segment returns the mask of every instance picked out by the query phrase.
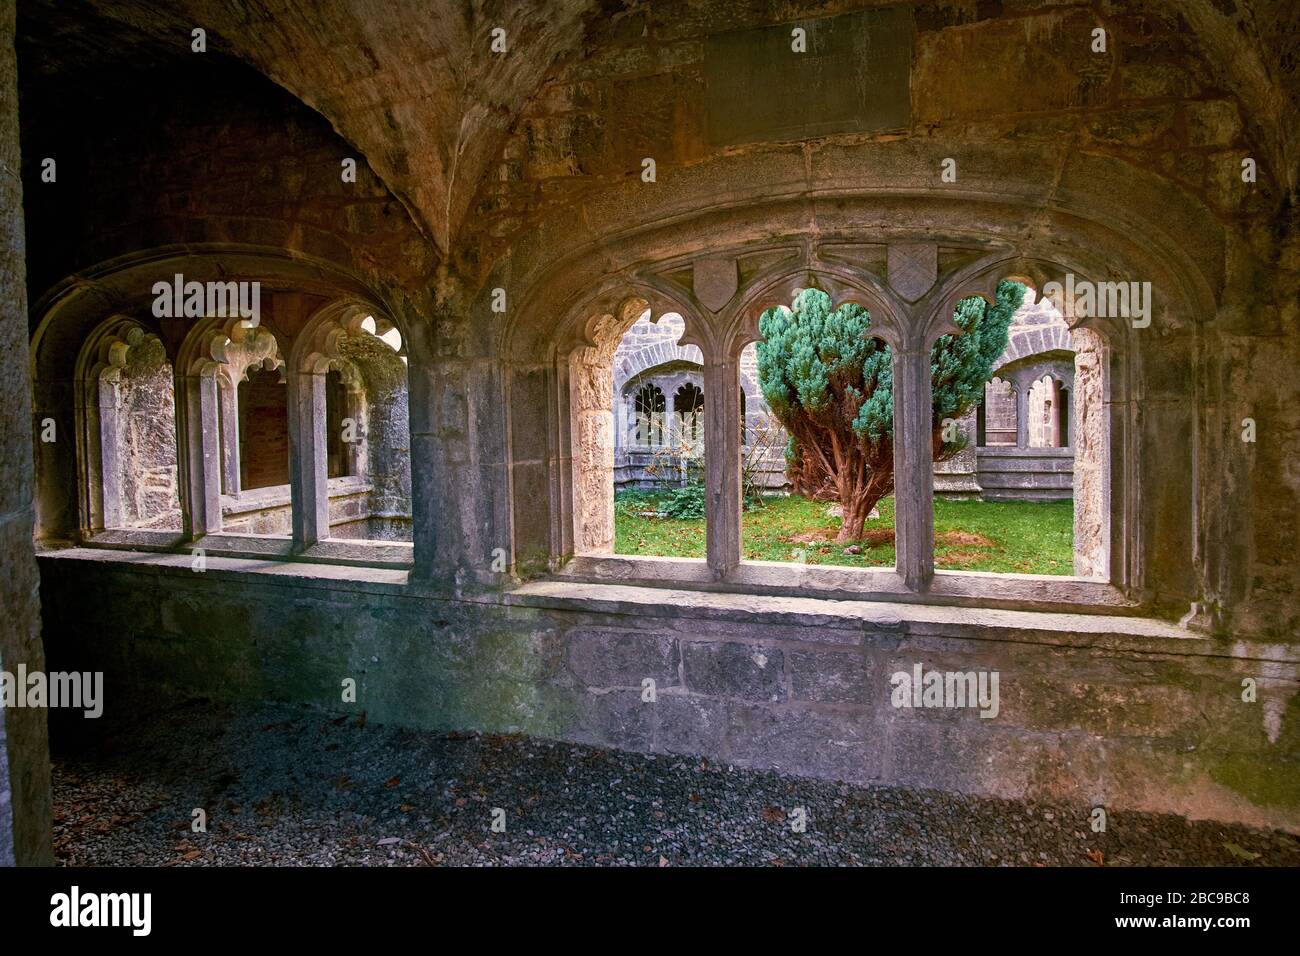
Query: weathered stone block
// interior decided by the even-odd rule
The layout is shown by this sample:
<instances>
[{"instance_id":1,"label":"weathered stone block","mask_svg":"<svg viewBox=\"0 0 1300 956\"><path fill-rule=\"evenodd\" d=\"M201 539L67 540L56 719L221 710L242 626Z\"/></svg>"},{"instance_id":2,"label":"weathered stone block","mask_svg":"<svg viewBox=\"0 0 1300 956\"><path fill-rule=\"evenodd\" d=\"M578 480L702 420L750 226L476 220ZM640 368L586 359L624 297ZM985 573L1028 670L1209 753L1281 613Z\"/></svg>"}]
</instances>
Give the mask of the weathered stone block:
<instances>
[{"instance_id":1,"label":"weathered stone block","mask_svg":"<svg viewBox=\"0 0 1300 956\"><path fill-rule=\"evenodd\" d=\"M684 693L671 692L659 695L653 706L655 723L654 744L655 750L670 753L697 755L720 754L724 751L729 725L728 702Z\"/></svg>"},{"instance_id":2,"label":"weathered stone block","mask_svg":"<svg viewBox=\"0 0 1300 956\"><path fill-rule=\"evenodd\" d=\"M1158 99L1184 97L1194 90L1194 84L1186 70L1173 64L1137 62L1123 67L1120 72L1121 99Z\"/></svg>"},{"instance_id":3,"label":"weathered stone block","mask_svg":"<svg viewBox=\"0 0 1300 956\"><path fill-rule=\"evenodd\" d=\"M1240 115L1235 102L1231 100L1211 100L1187 104L1188 140L1190 146L1211 146L1224 147L1234 144L1241 135L1242 127Z\"/></svg>"},{"instance_id":4,"label":"weathered stone block","mask_svg":"<svg viewBox=\"0 0 1300 956\"><path fill-rule=\"evenodd\" d=\"M578 699L574 724L571 729L571 738L579 742L643 751L651 749L654 735L655 705L642 701L639 689L584 694Z\"/></svg>"},{"instance_id":5,"label":"weathered stone block","mask_svg":"<svg viewBox=\"0 0 1300 956\"><path fill-rule=\"evenodd\" d=\"M705 40L705 67L710 143L728 145L772 139L795 139L832 133L901 128L909 124L912 100L908 92L909 68L912 62L913 29L910 10L899 8L858 12L832 18L806 20L797 25L806 31L807 51L791 55L791 24L744 32L715 34ZM805 109L808 102L818 102L818 111Z\"/></svg>"},{"instance_id":6,"label":"weathered stone block","mask_svg":"<svg viewBox=\"0 0 1300 956\"><path fill-rule=\"evenodd\" d=\"M597 630L575 629L566 634L568 666L583 684L593 688L630 687L640 689L645 678L653 679L659 689L678 685L678 646L675 637L638 630Z\"/></svg>"},{"instance_id":7,"label":"weathered stone block","mask_svg":"<svg viewBox=\"0 0 1300 956\"><path fill-rule=\"evenodd\" d=\"M1053 793L1069 799L1088 799L1088 795L1102 791L1100 768L1105 759L1099 741L1082 735L1073 740L1045 734L1029 735L992 726L993 721L962 721L894 720L888 726L883 768L884 781L895 786L934 786L944 790L987 794L1010 798L1042 798ZM1083 757L1090 750L1092 759Z\"/></svg>"},{"instance_id":8,"label":"weathered stone block","mask_svg":"<svg viewBox=\"0 0 1300 956\"><path fill-rule=\"evenodd\" d=\"M1066 677L1080 662L1061 661L1061 673L1051 674L1023 669L1002 674L1000 682L1000 707L996 722L1024 728L1065 731L1077 730L1103 737L1144 737L1150 739L1170 737L1190 745L1200 733L1205 704L1200 692L1163 683L1139 684L1120 679L1118 674L1091 680Z\"/></svg>"},{"instance_id":9,"label":"weathered stone block","mask_svg":"<svg viewBox=\"0 0 1300 956\"><path fill-rule=\"evenodd\" d=\"M1113 62L1110 56L1091 53L1091 30L1096 24L1090 12L1052 12L1025 19L987 21L964 29L944 30L919 36L911 90L922 122L973 118L1003 113L1041 112L1103 103Z\"/></svg>"},{"instance_id":10,"label":"weathered stone block","mask_svg":"<svg viewBox=\"0 0 1300 956\"><path fill-rule=\"evenodd\" d=\"M853 703L868 705L882 697L881 688L868 685L877 679L866 659L858 649L846 652L794 650L788 653L787 661L792 697L796 700L835 703Z\"/></svg>"},{"instance_id":11,"label":"weathered stone block","mask_svg":"<svg viewBox=\"0 0 1300 956\"><path fill-rule=\"evenodd\" d=\"M1138 110L1134 109L1112 111L1101 114L1090 124L1090 133L1097 142L1128 146L1151 145L1172 132L1176 122L1176 110L1171 106Z\"/></svg>"},{"instance_id":12,"label":"weathered stone block","mask_svg":"<svg viewBox=\"0 0 1300 956\"><path fill-rule=\"evenodd\" d=\"M740 643L688 642L681 645L685 683L692 692L715 696L755 701L779 701L787 698L783 676L784 656L781 650Z\"/></svg>"},{"instance_id":13,"label":"weathered stone block","mask_svg":"<svg viewBox=\"0 0 1300 956\"><path fill-rule=\"evenodd\" d=\"M729 708L728 756L734 761L745 766L814 774L859 783L871 782L880 776L883 736L870 717L858 710L822 711L792 706L775 707L735 702Z\"/></svg>"}]
</instances>

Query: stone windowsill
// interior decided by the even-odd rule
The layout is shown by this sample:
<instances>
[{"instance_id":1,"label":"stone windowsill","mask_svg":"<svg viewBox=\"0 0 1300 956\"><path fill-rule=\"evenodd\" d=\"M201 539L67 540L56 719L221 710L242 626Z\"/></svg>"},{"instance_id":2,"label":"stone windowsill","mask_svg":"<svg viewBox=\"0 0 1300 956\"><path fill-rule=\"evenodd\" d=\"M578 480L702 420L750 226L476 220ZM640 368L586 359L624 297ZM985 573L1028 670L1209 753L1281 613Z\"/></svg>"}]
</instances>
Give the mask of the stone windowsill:
<instances>
[{"instance_id":1,"label":"stone windowsill","mask_svg":"<svg viewBox=\"0 0 1300 956\"><path fill-rule=\"evenodd\" d=\"M893 568L857 568L764 561L743 561L719 581L703 559L693 559L602 554L575 557L553 580L589 583L613 583L655 587L679 585L717 592L801 596L837 600L882 601L1081 613L1139 614L1141 608L1108 582L1077 577L937 570L927 592L910 591Z\"/></svg>"},{"instance_id":2,"label":"stone windowsill","mask_svg":"<svg viewBox=\"0 0 1300 956\"><path fill-rule=\"evenodd\" d=\"M650 588L680 587L702 592L799 597L817 600L882 602L1062 613L1140 615L1143 608L1126 598L1119 589L1106 582L1075 577L937 570L927 592L910 592L893 568L855 568L762 561L744 561L719 581L703 559L610 555L577 556L549 580L558 584L609 584ZM332 538L296 552L290 535L252 535L220 532L189 541L178 531L102 530L80 541L82 547L190 556L199 547L210 557L268 559L284 563L335 564L359 569L369 567L406 570L414 567L414 548L411 542Z\"/></svg>"},{"instance_id":3,"label":"stone windowsill","mask_svg":"<svg viewBox=\"0 0 1300 956\"><path fill-rule=\"evenodd\" d=\"M202 549L207 557L267 559L290 564L331 564L357 568L373 567L408 570L414 563L414 548L411 542L350 539L327 539L296 551L290 535L252 535L221 532L187 540L180 531L122 530L102 530L83 539L83 549L104 549L180 555L188 563L195 549ZM49 549L40 553L65 553Z\"/></svg>"},{"instance_id":4,"label":"stone windowsill","mask_svg":"<svg viewBox=\"0 0 1300 956\"><path fill-rule=\"evenodd\" d=\"M1074 446L1054 447L1019 447L1010 445L1004 446L992 445L990 446L979 446L976 450L977 456L984 457L1061 458L1073 458L1075 451Z\"/></svg>"},{"instance_id":5,"label":"stone windowsill","mask_svg":"<svg viewBox=\"0 0 1300 956\"><path fill-rule=\"evenodd\" d=\"M242 491L235 495L221 494L222 517L235 517L272 508L292 506L291 485L285 484ZM373 491L373 485L365 478L348 476L328 479L328 495L332 499Z\"/></svg>"}]
</instances>

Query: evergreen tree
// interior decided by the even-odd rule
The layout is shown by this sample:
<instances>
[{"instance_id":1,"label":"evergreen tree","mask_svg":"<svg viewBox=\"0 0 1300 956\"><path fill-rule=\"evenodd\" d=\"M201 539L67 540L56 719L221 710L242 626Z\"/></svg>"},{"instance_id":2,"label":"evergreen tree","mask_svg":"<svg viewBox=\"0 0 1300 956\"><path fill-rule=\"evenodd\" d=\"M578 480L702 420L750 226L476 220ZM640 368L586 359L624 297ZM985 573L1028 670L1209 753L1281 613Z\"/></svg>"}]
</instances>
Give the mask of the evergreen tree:
<instances>
[{"instance_id":1,"label":"evergreen tree","mask_svg":"<svg viewBox=\"0 0 1300 956\"><path fill-rule=\"evenodd\" d=\"M819 500L838 500L843 507L843 521L837 542L861 539L865 519L881 498L893 492L893 410L891 354L888 345L872 337L870 312L851 302L832 311L829 297L819 289L804 289L790 307L769 308L759 319L761 338L757 348L760 385L769 407L788 432L787 471L797 493ZM964 334L940 336L931 351L933 423L933 450L936 462L950 458L965 445L966 436L944 442L942 420L962 418L981 399L995 361L1007 347L1009 323L1024 299L1024 286L1005 280L998 285L994 306L974 297L961 301L953 318Z\"/></svg>"}]
</instances>

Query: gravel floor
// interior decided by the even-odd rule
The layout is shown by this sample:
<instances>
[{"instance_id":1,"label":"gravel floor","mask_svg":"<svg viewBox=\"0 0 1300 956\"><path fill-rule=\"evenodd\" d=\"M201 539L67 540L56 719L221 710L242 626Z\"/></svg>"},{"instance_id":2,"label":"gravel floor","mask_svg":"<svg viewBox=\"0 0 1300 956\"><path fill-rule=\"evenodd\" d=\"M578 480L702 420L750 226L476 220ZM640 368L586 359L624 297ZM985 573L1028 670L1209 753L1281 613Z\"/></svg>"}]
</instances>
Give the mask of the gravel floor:
<instances>
[{"instance_id":1,"label":"gravel floor","mask_svg":"<svg viewBox=\"0 0 1300 956\"><path fill-rule=\"evenodd\" d=\"M560 865L980 865L1300 865L1300 839L1286 834L1144 814L1112 813L1105 834L1093 834L1087 824L1089 807L992 800L879 787L864 788L711 765L697 758L632 755L528 738L415 732L289 708L226 709L200 702L139 719L135 727L119 727L75 752L54 755L55 852L65 865ZM207 833L191 832L193 808L206 811ZM806 832L794 832L790 815L797 807L806 810ZM505 832L492 832L494 807L503 810Z\"/></svg>"}]
</instances>

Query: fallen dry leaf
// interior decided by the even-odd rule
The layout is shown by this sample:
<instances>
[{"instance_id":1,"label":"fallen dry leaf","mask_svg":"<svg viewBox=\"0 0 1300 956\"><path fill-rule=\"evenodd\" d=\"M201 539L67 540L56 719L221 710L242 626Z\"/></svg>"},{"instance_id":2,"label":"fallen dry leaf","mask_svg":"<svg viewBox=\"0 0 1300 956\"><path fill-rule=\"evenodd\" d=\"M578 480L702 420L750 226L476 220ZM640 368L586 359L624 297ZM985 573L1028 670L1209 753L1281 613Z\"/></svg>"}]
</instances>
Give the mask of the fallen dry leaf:
<instances>
[{"instance_id":1,"label":"fallen dry leaf","mask_svg":"<svg viewBox=\"0 0 1300 956\"><path fill-rule=\"evenodd\" d=\"M1253 861L1259 858L1261 854L1250 851L1233 842L1225 841L1223 845L1234 857L1248 861Z\"/></svg>"}]
</instances>

